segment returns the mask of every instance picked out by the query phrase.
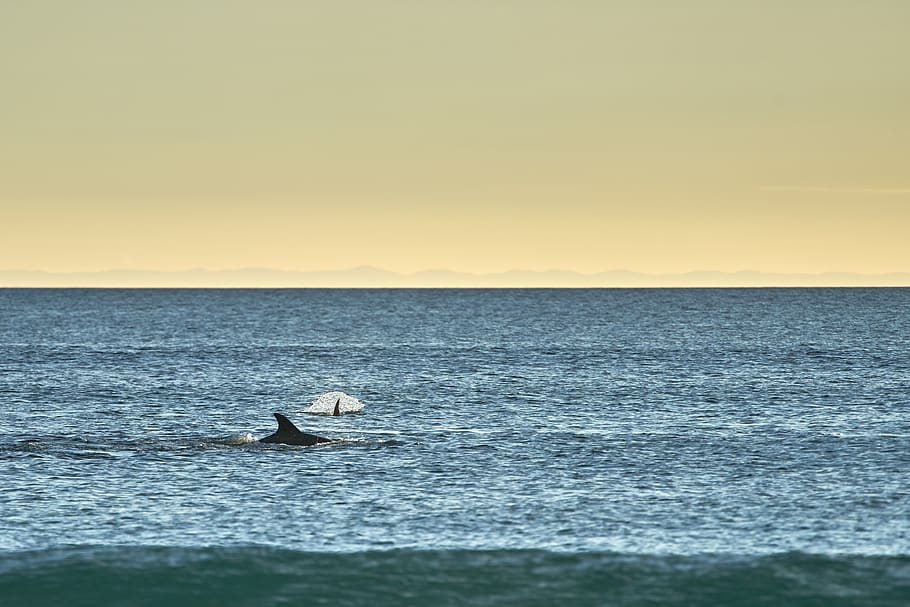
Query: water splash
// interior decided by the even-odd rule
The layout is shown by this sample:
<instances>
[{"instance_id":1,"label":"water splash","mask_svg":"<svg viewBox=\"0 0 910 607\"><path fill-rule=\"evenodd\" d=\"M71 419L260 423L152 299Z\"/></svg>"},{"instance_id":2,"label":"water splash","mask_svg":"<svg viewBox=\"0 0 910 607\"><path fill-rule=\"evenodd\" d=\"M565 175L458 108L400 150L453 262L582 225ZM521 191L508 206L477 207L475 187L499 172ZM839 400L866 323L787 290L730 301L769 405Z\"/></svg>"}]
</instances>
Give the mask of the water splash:
<instances>
[{"instance_id":1,"label":"water splash","mask_svg":"<svg viewBox=\"0 0 910 607\"><path fill-rule=\"evenodd\" d=\"M336 402L339 402L339 410L340 414L360 413L364 410L364 404L355 397L340 391L332 391L323 394L316 398L308 408L296 412L318 415L333 415Z\"/></svg>"},{"instance_id":2,"label":"water splash","mask_svg":"<svg viewBox=\"0 0 910 607\"><path fill-rule=\"evenodd\" d=\"M216 444L221 444L233 446L238 445L242 445L257 442L257 439L250 433L245 433L236 435L215 441Z\"/></svg>"}]
</instances>

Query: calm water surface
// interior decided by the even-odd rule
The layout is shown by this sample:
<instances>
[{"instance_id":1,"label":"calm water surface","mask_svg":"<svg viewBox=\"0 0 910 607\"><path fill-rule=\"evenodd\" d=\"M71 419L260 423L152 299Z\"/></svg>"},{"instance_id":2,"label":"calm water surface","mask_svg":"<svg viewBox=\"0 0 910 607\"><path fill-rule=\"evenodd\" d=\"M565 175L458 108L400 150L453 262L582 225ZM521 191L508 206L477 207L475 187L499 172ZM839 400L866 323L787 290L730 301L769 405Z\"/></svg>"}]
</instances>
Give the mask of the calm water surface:
<instances>
[{"instance_id":1,"label":"calm water surface","mask_svg":"<svg viewBox=\"0 0 910 607\"><path fill-rule=\"evenodd\" d=\"M308 595L312 602L383 603L376 593L396 604L549 604L558 597L585 604L734 604L748 593L755 604L894 604L910 590L910 289L492 290L6 290L0 297L0 593L34 604L53 581L77 603L223 603L229 591L236 602L280 603ZM339 440L307 449L251 442L274 431L273 411L286 412L301 429ZM320 393L341 390L365 403L363 413L332 418L301 413ZM323 562L345 578L308 577Z\"/></svg>"}]
</instances>

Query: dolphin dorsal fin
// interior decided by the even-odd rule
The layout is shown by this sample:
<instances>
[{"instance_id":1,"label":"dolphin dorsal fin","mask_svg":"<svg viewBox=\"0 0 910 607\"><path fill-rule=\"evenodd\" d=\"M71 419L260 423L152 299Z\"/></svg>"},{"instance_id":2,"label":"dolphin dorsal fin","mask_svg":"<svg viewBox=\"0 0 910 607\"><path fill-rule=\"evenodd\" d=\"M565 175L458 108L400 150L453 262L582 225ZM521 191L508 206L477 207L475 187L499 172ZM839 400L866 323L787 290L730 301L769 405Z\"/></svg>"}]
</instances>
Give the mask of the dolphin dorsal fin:
<instances>
[{"instance_id":1,"label":"dolphin dorsal fin","mask_svg":"<svg viewBox=\"0 0 910 607\"><path fill-rule=\"evenodd\" d=\"M278 432L293 432L298 433L300 432L296 426L285 416L280 413L276 412L273 413L278 423Z\"/></svg>"},{"instance_id":2,"label":"dolphin dorsal fin","mask_svg":"<svg viewBox=\"0 0 910 607\"><path fill-rule=\"evenodd\" d=\"M340 416L340 398L337 399L334 409L332 416Z\"/></svg>"}]
</instances>

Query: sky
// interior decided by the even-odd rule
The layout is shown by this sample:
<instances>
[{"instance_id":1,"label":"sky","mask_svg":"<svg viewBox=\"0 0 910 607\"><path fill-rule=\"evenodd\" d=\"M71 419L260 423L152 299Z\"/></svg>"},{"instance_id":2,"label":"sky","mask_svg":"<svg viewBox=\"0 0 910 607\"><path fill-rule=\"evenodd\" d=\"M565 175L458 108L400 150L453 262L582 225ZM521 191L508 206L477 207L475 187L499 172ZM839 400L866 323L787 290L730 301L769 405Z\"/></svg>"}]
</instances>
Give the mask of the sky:
<instances>
[{"instance_id":1,"label":"sky","mask_svg":"<svg viewBox=\"0 0 910 607\"><path fill-rule=\"evenodd\" d=\"M652 273L715 271L886 273L910 270L910 2L821 0L596 0L382 0L135 0L31 0L0 5L0 269L82 272L124 268L165 271L258 267L309 272L368 266L399 272L439 269L473 273L557 269L590 273L618 269Z\"/></svg>"}]
</instances>

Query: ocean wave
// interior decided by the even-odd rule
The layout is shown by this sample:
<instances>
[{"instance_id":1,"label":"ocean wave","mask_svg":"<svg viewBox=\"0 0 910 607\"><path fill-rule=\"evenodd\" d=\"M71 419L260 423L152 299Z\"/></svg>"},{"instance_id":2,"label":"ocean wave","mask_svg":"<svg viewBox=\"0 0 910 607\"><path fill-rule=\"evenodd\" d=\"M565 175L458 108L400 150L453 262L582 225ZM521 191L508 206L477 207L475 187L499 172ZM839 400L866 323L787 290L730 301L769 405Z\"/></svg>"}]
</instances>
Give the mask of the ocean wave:
<instances>
[{"instance_id":1,"label":"ocean wave","mask_svg":"<svg viewBox=\"0 0 910 607\"><path fill-rule=\"evenodd\" d=\"M0 554L0 594L4 605L273 605L299 603L314 605L433 605L688 605L823 605L904 606L910 593L910 556L832 556L792 553L748 557L723 555L669 556L604 553L560 553L537 550L398 550L344 553L296 551L262 546L246 547L198 548L132 546L80 546Z\"/></svg>"}]
</instances>

